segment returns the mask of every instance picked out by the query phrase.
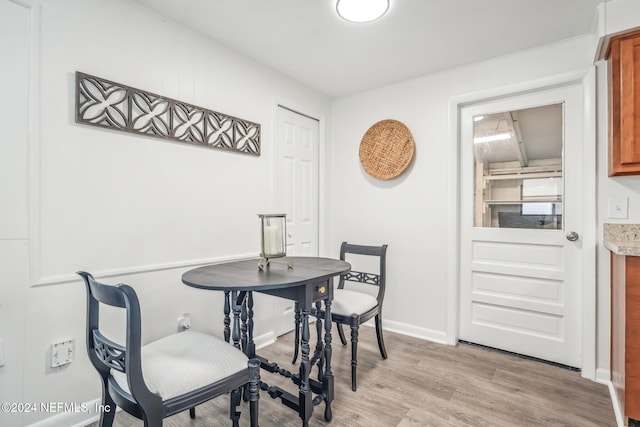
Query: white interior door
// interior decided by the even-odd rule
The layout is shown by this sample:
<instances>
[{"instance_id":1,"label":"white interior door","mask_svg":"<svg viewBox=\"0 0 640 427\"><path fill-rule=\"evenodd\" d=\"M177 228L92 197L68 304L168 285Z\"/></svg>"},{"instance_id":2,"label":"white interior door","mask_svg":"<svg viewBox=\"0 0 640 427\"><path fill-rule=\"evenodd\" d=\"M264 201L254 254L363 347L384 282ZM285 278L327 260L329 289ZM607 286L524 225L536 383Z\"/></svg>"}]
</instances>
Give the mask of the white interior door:
<instances>
[{"instance_id":1,"label":"white interior door","mask_svg":"<svg viewBox=\"0 0 640 427\"><path fill-rule=\"evenodd\" d=\"M581 368L582 325L582 273L581 212L583 187L582 182L583 103L581 86L575 84L463 107L460 118L460 267L459 339Z\"/></svg>"},{"instance_id":2,"label":"white interior door","mask_svg":"<svg viewBox=\"0 0 640 427\"><path fill-rule=\"evenodd\" d=\"M278 105L277 111L274 150L274 169L275 181L274 186L275 204L274 209L279 213L286 213L287 255L296 256L318 256L319 210L319 121ZM278 336L293 330L293 301L274 298L274 312L276 316L274 323L274 333Z\"/></svg>"}]
</instances>

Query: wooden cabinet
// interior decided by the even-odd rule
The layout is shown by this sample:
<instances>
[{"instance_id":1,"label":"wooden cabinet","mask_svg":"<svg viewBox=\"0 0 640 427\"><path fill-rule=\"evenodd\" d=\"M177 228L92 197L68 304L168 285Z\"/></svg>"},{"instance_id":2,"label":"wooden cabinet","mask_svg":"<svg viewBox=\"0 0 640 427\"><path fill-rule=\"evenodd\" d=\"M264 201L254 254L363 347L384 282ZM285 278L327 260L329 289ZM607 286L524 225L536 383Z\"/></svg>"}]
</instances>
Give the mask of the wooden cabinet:
<instances>
[{"instance_id":1,"label":"wooden cabinet","mask_svg":"<svg viewBox=\"0 0 640 427\"><path fill-rule=\"evenodd\" d=\"M625 421L629 418L640 421L640 256L625 256L611 253L611 262L611 378Z\"/></svg>"},{"instance_id":2,"label":"wooden cabinet","mask_svg":"<svg viewBox=\"0 0 640 427\"><path fill-rule=\"evenodd\" d=\"M616 36L611 39L607 56L608 62L609 86L609 176L620 175L633 175L640 174L640 31L636 31Z\"/></svg>"}]
</instances>

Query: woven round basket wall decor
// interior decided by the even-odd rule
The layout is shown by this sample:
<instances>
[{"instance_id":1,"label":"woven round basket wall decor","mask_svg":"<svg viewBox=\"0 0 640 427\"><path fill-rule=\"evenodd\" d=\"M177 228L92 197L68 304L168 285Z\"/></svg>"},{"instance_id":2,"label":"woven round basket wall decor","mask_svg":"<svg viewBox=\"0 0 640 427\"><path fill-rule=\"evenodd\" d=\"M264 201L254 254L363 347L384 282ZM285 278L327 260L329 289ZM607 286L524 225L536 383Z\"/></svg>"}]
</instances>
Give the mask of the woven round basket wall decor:
<instances>
[{"instance_id":1,"label":"woven round basket wall decor","mask_svg":"<svg viewBox=\"0 0 640 427\"><path fill-rule=\"evenodd\" d=\"M410 131L403 123L396 120L389 119L380 121L370 127L364 135L360 144L359 155L362 166L367 173L376 179L387 180L399 176L410 165L415 149L414 139Z\"/></svg>"}]
</instances>

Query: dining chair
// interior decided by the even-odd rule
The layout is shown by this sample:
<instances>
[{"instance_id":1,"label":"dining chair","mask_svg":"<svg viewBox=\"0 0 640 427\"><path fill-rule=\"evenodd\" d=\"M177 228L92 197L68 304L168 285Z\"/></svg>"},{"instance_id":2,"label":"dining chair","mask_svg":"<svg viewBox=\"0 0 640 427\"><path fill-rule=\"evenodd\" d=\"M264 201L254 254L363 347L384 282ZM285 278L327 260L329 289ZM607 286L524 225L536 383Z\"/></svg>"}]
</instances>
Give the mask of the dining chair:
<instances>
[{"instance_id":1,"label":"dining chair","mask_svg":"<svg viewBox=\"0 0 640 427\"><path fill-rule=\"evenodd\" d=\"M227 342L210 335L193 331L186 331L173 334L144 345L141 342L141 312L138 298L133 288L125 284L109 285L96 281L90 273L79 271L87 289L87 313L86 342L89 359L102 379L102 408L99 427L112 426L117 405L128 413L144 421L144 427L161 427L164 418L189 409L191 418L195 418L195 406L224 394L230 393L230 416L233 427L238 427L240 415L238 410L244 388L249 402L251 427L258 427L258 406L260 379L258 359L249 360L243 352ZM108 339L100 327L100 304L124 309L126 313L125 345Z\"/></svg>"},{"instance_id":2,"label":"dining chair","mask_svg":"<svg viewBox=\"0 0 640 427\"><path fill-rule=\"evenodd\" d=\"M359 329L360 325L375 317L375 326L378 345L382 359L387 359L387 353L384 343L382 325L382 309L385 292L386 276L386 253L388 245L376 246L370 246L351 244L343 241L340 251L340 259L349 262L352 256L364 256L378 258L379 267L377 273L371 272L351 271L341 276L337 287L334 291L334 296L331 308L331 318L336 324L339 336L343 346L347 343L342 325L348 325L351 330L351 374L352 390L356 392L357 386L356 374L357 370L357 349ZM320 310L318 314L324 319L324 310ZM368 292L364 291L366 287L373 289ZM348 283L353 283L348 288L344 285ZM315 315L315 309L311 313Z\"/></svg>"}]
</instances>

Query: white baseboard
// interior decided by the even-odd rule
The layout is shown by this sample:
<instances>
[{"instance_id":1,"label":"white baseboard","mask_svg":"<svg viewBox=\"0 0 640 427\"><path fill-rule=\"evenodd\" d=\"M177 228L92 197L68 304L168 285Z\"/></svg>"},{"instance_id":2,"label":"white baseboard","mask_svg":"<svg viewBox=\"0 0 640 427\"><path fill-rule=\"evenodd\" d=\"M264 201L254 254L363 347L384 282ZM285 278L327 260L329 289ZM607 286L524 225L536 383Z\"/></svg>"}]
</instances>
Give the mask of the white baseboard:
<instances>
[{"instance_id":1,"label":"white baseboard","mask_svg":"<svg viewBox=\"0 0 640 427\"><path fill-rule=\"evenodd\" d=\"M276 341L276 337L275 336L274 331L269 331L269 332L254 338L254 342L257 350L258 349L268 346Z\"/></svg>"},{"instance_id":2,"label":"white baseboard","mask_svg":"<svg viewBox=\"0 0 640 427\"><path fill-rule=\"evenodd\" d=\"M597 369L595 381L604 384L608 386L609 391L616 419L617 427L624 427L624 417L613 384L611 380L611 375L609 370L603 369Z\"/></svg>"},{"instance_id":3,"label":"white baseboard","mask_svg":"<svg viewBox=\"0 0 640 427\"><path fill-rule=\"evenodd\" d=\"M620 402L619 402L612 382L608 380L607 386L608 384L609 391L611 398L616 420L618 427L625 427L624 422L624 417L620 406Z\"/></svg>"},{"instance_id":4,"label":"white baseboard","mask_svg":"<svg viewBox=\"0 0 640 427\"><path fill-rule=\"evenodd\" d=\"M446 333L441 331L437 331L426 328L417 327L409 324L394 321L390 321L383 319L383 330L392 332L425 340L443 344L447 344L446 339ZM276 338L273 330L254 339L257 349L264 347L275 342ZM375 327L373 318L367 322L360 326ZM338 335L337 334L335 327L332 329L334 337ZM315 319L310 319L310 324L314 323Z\"/></svg>"},{"instance_id":5,"label":"white baseboard","mask_svg":"<svg viewBox=\"0 0 640 427\"><path fill-rule=\"evenodd\" d=\"M419 327L401 322L391 321L383 319L383 329L409 336L435 342L443 344L447 344L446 336L446 332L442 331L438 331L426 328Z\"/></svg>"}]
</instances>

